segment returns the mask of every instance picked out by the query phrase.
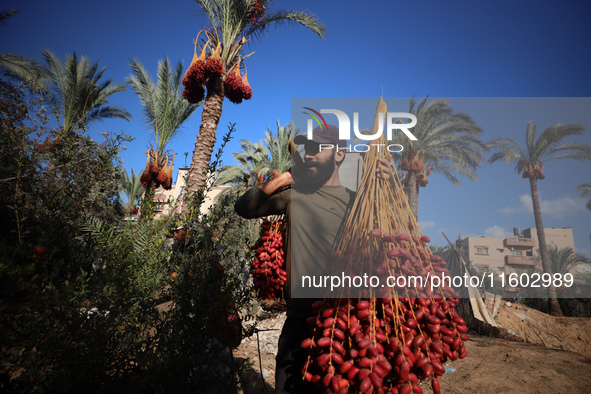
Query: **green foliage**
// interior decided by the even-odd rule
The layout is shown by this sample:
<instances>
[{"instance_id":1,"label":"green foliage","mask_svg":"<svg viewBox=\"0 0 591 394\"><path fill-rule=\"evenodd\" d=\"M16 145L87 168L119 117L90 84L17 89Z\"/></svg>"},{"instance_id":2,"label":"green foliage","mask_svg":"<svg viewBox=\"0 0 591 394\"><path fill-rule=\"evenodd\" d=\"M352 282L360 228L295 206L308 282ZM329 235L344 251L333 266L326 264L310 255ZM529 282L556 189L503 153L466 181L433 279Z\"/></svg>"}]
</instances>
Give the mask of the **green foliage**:
<instances>
[{"instance_id":1,"label":"green foliage","mask_svg":"<svg viewBox=\"0 0 591 394\"><path fill-rule=\"evenodd\" d=\"M5 191L0 197L2 214L6 219L0 237L0 391L33 393L66 392L104 393L109 392L202 392L211 386L225 393L235 391L238 377L231 372L231 354L220 342L227 331L226 316L233 302L239 310L250 301L251 293L242 276L249 259L248 227L225 207L214 208L211 214L203 216L192 247L172 249L165 232L170 228L172 218L126 223L118 198L122 176L118 154L122 143L130 139L123 135L107 135L100 144L86 136L83 129L74 128L71 133L49 129L50 119L41 108L42 100L13 87L2 89L1 108L0 160L4 171L0 181ZM189 196L195 213L204 199L200 196ZM215 268L214 261L220 261L227 268L223 278ZM219 244L227 246L218 252Z\"/></svg>"},{"instance_id":2,"label":"green foliage","mask_svg":"<svg viewBox=\"0 0 591 394\"><path fill-rule=\"evenodd\" d=\"M244 152L235 152L231 154L238 163L237 165L225 166L220 169L219 176L216 180L216 185L220 185L229 184L247 186L253 186L269 179L273 170L280 174L288 170L293 164L289 150L289 141L294 139L301 129L295 129L294 123L291 122L282 127L277 120L277 134L273 133L270 128L264 133L265 139L265 144L261 139L256 143L246 139L241 139L241 147Z\"/></svg>"},{"instance_id":3,"label":"green foliage","mask_svg":"<svg viewBox=\"0 0 591 394\"><path fill-rule=\"evenodd\" d=\"M0 72L7 77L19 80L27 84L33 91L40 91L46 88L41 81L48 71L35 59L20 55L9 53L0 53ZM0 25L8 24L7 22L11 17L20 11L17 9L12 9L8 11L0 13Z\"/></svg>"},{"instance_id":4,"label":"green foliage","mask_svg":"<svg viewBox=\"0 0 591 394\"><path fill-rule=\"evenodd\" d=\"M220 169L219 176L216 180L216 185L232 184L236 185L253 186L260 183L260 178L265 178L271 170L269 158L269 152L267 147L263 145L262 139L255 143L246 139L241 139L241 146L244 152L235 152L231 154L238 163L238 165L226 166Z\"/></svg>"},{"instance_id":5,"label":"green foliage","mask_svg":"<svg viewBox=\"0 0 591 394\"><path fill-rule=\"evenodd\" d=\"M427 102L428 97L424 97L417 105L414 98L410 100L409 111L417 117L417 125L411 129L417 140L415 141L410 140L402 133L397 133L393 141L404 146L401 159L406 159L410 162L415 157L422 160L432 171L443 175L456 186L461 185L455 174L461 174L472 180L477 178L476 171L483 159L483 155L486 150L485 145L479 138L484 132L469 115L462 113L455 113L448 99L437 99Z\"/></svg>"},{"instance_id":6,"label":"green foliage","mask_svg":"<svg viewBox=\"0 0 591 394\"><path fill-rule=\"evenodd\" d=\"M140 200L144 190L141 185L140 174L135 174L133 167L131 170L131 177L126 170L123 172L122 187L121 191L123 194L126 201L125 205L125 209L127 214L135 207L137 202ZM120 195L120 198L124 197Z\"/></svg>"},{"instance_id":7,"label":"green foliage","mask_svg":"<svg viewBox=\"0 0 591 394\"><path fill-rule=\"evenodd\" d=\"M295 125L293 121L290 122L284 126L281 126L279 120L277 120L277 134L273 134L269 126L268 131L264 133L266 145L269 151L271 158L270 160L271 168L275 170L280 174L288 170L293 164L293 163L289 149L289 141L294 139L300 133L300 128L295 129Z\"/></svg>"},{"instance_id":8,"label":"green foliage","mask_svg":"<svg viewBox=\"0 0 591 394\"><path fill-rule=\"evenodd\" d=\"M582 184L577 187L577 189L580 193L580 198L585 198L591 196L591 184ZM591 211L591 199L586 203L586 208Z\"/></svg>"},{"instance_id":9,"label":"green foliage","mask_svg":"<svg viewBox=\"0 0 591 394\"><path fill-rule=\"evenodd\" d=\"M561 143L566 138L576 135L583 135L585 128L582 124L553 124L538 135L536 122L530 121L527 126L524 147L513 140L506 138L498 138L491 141L486 145L494 151L489 160L489 163L505 160L508 164L515 163L517 172L521 174L528 169L537 166L542 167L545 162L553 160L570 159L587 161L591 160L591 145L580 143Z\"/></svg>"},{"instance_id":10,"label":"green foliage","mask_svg":"<svg viewBox=\"0 0 591 394\"><path fill-rule=\"evenodd\" d=\"M68 133L75 129L82 128L94 121L110 118L121 118L129 121L131 116L123 107L108 105L108 98L114 94L125 90L125 84L112 84L112 79L101 81L106 68L98 69L98 61L92 64L89 58L85 56L78 57L75 52L71 55L67 55L64 63L52 52L48 50L43 50L43 54L47 63L48 75L45 80L47 86L46 97L60 124L61 131Z\"/></svg>"},{"instance_id":11,"label":"green foliage","mask_svg":"<svg viewBox=\"0 0 591 394\"><path fill-rule=\"evenodd\" d=\"M199 104L191 104L182 98L181 94L182 86L181 82L183 74L183 61L178 62L173 71L169 59L166 57L158 62L157 77L157 83L154 82L147 71L137 58L132 59L130 63L133 73L126 79L137 95L143 107L146 121L153 133L156 144L156 150L159 156L164 154L167 144L179 131L182 125L192 114L198 108Z\"/></svg>"}]
</instances>

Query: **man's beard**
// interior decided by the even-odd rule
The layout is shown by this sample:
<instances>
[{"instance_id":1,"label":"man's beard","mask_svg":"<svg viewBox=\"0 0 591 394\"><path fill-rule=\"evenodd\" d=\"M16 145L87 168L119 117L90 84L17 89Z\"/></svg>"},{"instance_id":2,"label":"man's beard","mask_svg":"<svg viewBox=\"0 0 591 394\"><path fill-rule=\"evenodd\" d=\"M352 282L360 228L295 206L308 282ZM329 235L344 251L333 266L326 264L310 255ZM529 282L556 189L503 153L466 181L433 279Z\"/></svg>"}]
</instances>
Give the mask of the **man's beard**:
<instances>
[{"instance_id":1,"label":"man's beard","mask_svg":"<svg viewBox=\"0 0 591 394\"><path fill-rule=\"evenodd\" d=\"M296 185L300 185L303 190L306 191L313 192L322 186L330 179L334 172L336 167L336 164L334 160L335 156L335 152L334 151L330 158L324 163L316 162L308 164L302 175L304 177L299 183L296 179ZM313 171L314 168L317 171Z\"/></svg>"}]
</instances>

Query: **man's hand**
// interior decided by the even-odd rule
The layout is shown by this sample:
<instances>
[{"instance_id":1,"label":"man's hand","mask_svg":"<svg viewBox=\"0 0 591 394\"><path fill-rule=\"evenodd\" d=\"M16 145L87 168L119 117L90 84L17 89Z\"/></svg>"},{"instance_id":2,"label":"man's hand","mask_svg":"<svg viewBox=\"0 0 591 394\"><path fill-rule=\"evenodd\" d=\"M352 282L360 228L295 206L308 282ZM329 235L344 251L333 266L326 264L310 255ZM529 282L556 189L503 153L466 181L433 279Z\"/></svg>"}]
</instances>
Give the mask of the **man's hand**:
<instances>
[{"instance_id":1,"label":"man's hand","mask_svg":"<svg viewBox=\"0 0 591 394\"><path fill-rule=\"evenodd\" d=\"M271 195L276 192L280 190L293 184L293 180L291 172L291 169L264 183L257 185L262 191L268 195Z\"/></svg>"},{"instance_id":2,"label":"man's hand","mask_svg":"<svg viewBox=\"0 0 591 394\"><path fill-rule=\"evenodd\" d=\"M376 174L378 178L387 180L392 179L393 179L393 175L389 160L385 159L377 159L378 162L376 166Z\"/></svg>"}]
</instances>

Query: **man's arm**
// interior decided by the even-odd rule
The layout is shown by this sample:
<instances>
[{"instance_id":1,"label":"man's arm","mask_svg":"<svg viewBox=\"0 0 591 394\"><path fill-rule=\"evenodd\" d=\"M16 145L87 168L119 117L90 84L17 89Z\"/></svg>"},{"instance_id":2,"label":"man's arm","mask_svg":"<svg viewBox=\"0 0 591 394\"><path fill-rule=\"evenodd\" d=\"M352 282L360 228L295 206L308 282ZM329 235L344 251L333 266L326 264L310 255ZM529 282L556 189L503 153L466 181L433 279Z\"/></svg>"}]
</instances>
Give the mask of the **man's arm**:
<instances>
[{"instance_id":1,"label":"man's arm","mask_svg":"<svg viewBox=\"0 0 591 394\"><path fill-rule=\"evenodd\" d=\"M241 216L248 219L282 213L285 209L287 200L286 193L277 193L290 186L292 182L291 173L288 171L264 183L251 188L242 196L238 199L235 205L235 211Z\"/></svg>"}]
</instances>

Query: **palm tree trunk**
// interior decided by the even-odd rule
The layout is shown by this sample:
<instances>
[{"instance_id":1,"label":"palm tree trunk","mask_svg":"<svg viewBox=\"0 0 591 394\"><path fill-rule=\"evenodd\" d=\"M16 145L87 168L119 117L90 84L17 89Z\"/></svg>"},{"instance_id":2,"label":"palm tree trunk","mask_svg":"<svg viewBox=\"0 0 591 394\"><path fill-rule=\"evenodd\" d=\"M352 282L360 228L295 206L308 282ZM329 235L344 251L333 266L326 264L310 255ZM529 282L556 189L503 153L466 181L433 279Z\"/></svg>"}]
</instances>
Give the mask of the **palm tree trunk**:
<instances>
[{"instance_id":1,"label":"palm tree trunk","mask_svg":"<svg viewBox=\"0 0 591 394\"><path fill-rule=\"evenodd\" d=\"M540 255L541 253L542 267L544 272L553 275L551 267L550 258L545 238L544 226L542 220L540 203L536 178L530 178L530 184L533 206L535 222L539 245ZM556 290L552 282L548 288L548 305L550 314L554 316L563 316L562 311L557 299Z\"/></svg>"},{"instance_id":2,"label":"palm tree trunk","mask_svg":"<svg viewBox=\"0 0 591 394\"><path fill-rule=\"evenodd\" d=\"M216 131L222 112L222 107L224 98L223 89L223 80L217 77L216 80L208 86L208 92L203 106L202 119L196 141L186 185L186 192L191 196L195 197L199 191L205 187L209 165L216 139ZM182 215L186 215L191 207L190 201L184 201L182 208Z\"/></svg>"},{"instance_id":3,"label":"palm tree trunk","mask_svg":"<svg viewBox=\"0 0 591 394\"><path fill-rule=\"evenodd\" d=\"M416 171L409 171L409 181L406 187L407 198L411 209L411 211L414 216L417 221L418 219L418 206L419 192L418 188L419 188L416 178Z\"/></svg>"}]
</instances>

